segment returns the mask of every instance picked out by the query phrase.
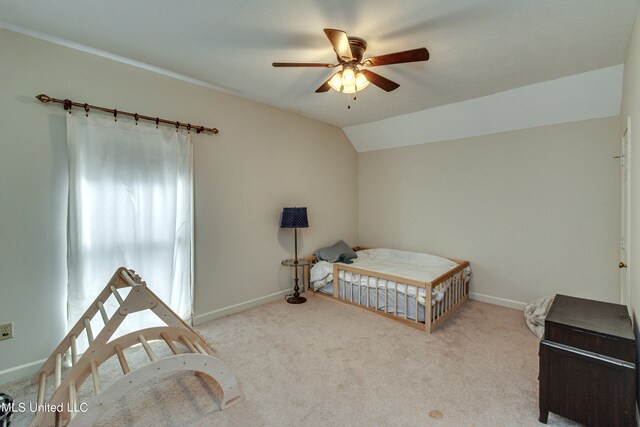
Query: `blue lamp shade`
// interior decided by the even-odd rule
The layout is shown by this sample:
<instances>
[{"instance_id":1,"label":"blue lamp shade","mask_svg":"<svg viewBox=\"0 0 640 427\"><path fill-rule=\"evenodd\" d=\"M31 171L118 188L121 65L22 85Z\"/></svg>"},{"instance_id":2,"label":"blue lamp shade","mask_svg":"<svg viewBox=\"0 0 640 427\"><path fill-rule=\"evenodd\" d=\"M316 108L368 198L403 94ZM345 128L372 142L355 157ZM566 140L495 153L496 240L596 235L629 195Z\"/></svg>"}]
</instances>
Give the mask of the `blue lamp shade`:
<instances>
[{"instance_id":1,"label":"blue lamp shade","mask_svg":"<svg viewBox=\"0 0 640 427\"><path fill-rule=\"evenodd\" d=\"M309 227L308 223L307 212L307 207L284 207L283 210L280 223L280 228L305 228Z\"/></svg>"}]
</instances>

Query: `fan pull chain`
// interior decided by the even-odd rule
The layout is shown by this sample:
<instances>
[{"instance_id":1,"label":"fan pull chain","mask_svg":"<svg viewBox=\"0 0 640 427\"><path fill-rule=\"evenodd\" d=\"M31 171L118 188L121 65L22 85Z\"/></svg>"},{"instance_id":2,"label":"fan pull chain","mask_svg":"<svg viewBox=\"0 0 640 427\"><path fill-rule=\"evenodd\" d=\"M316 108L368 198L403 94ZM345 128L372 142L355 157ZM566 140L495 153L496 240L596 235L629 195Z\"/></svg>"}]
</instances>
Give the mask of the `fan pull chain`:
<instances>
[{"instance_id":1,"label":"fan pull chain","mask_svg":"<svg viewBox=\"0 0 640 427\"><path fill-rule=\"evenodd\" d=\"M347 94L347 109L351 109L350 100L351 102L351 94ZM353 101L356 101L357 99L357 89L353 96Z\"/></svg>"}]
</instances>

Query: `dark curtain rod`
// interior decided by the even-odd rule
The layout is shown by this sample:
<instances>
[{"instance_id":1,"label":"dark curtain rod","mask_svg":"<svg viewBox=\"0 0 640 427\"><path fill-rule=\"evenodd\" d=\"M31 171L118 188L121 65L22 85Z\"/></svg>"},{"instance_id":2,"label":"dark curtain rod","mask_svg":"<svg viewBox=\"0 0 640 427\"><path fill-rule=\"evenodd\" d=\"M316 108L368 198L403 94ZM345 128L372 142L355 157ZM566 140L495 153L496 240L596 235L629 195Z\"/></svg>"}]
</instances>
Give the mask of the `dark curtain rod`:
<instances>
[{"instance_id":1,"label":"dark curtain rod","mask_svg":"<svg viewBox=\"0 0 640 427\"><path fill-rule=\"evenodd\" d=\"M48 103L50 102L62 104L65 110L70 110L73 106L83 108L88 113L91 109L105 112L113 114L116 119L118 115L130 116L134 118L136 122L140 119L155 122L156 126L160 123L172 125L176 127L176 129L182 127L188 130L188 131L195 130L198 134L202 132L209 132L215 134L219 133L218 128L209 128L197 125L192 125L189 123L183 123L144 115L111 109L83 103L74 102L68 99L60 99L52 98L44 94L40 94L35 97L43 103Z\"/></svg>"}]
</instances>

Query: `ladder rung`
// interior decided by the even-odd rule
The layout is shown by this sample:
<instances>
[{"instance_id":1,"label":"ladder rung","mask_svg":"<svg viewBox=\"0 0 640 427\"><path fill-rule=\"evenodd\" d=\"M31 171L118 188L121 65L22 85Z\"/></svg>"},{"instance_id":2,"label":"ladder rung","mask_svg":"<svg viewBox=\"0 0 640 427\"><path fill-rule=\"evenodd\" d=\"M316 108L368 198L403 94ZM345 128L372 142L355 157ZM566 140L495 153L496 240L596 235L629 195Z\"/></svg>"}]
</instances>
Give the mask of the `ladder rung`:
<instances>
[{"instance_id":1,"label":"ladder rung","mask_svg":"<svg viewBox=\"0 0 640 427\"><path fill-rule=\"evenodd\" d=\"M47 375L45 371L40 372L39 389L38 387L37 403L38 409L41 408L44 402L44 396L46 384L46 381Z\"/></svg>"},{"instance_id":2,"label":"ladder rung","mask_svg":"<svg viewBox=\"0 0 640 427\"><path fill-rule=\"evenodd\" d=\"M71 346L71 356L72 366L75 366L77 359L77 349L76 338L75 334L70 336Z\"/></svg>"},{"instance_id":3,"label":"ladder rung","mask_svg":"<svg viewBox=\"0 0 640 427\"><path fill-rule=\"evenodd\" d=\"M91 360L90 364L91 366L91 370L94 388L95 393L96 395L100 393L101 391L101 387L100 382L99 373L96 361L95 360Z\"/></svg>"},{"instance_id":4,"label":"ladder rung","mask_svg":"<svg viewBox=\"0 0 640 427\"><path fill-rule=\"evenodd\" d=\"M193 345L185 336L181 335L179 337L182 343L193 353L199 353L198 351Z\"/></svg>"},{"instance_id":5,"label":"ladder rung","mask_svg":"<svg viewBox=\"0 0 640 427\"><path fill-rule=\"evenodd\" d=\"M94 338L91 327L90 319L87 317L85 317L84 320L85 328L89 345L93 343Z\"/></svg>"},{"instance_id":6,"label":"ladder rung","mask_svg":"<svg viewBox=\"0 0 640 427\"><path fill-rule=\"evenodd\" d=\"M161 336L172 351L175 355L181 354L180 353L180 352L173 342L168 336L166 333L162 332L161 335Z\"/></svg>"},{"instance_id":7,"label":"ladder rung","mask_svg":"<svg viewBox=\"0 0 640 427\"><path fill-rule=\"evenodd\" d=\"M119 362L125 375L129 373L130 369L122 350L123 349L119 346L121 345L116 345L116 351Z\"/></svg>"},{"instance_id":8,"label":"ladder rung","mask_svg":"<svg viewBox=\"0 0 640 427\"><path fill-rule=\"evenodd\" d=\"M205 355L209 355L209 352L201 346L198 342L193 342L194 346L200 353Z\"/></svg>"},{"instance_id":9,"label":"ladder rung","mask_svg":"<svg viewBox=\"0 0 640 427\"><path fill-rule=\"evenodd\" d=\"M62 359L62 355L61 353L57 353L55 359L55 388L57 389L59 386L61 382L61 371Z\"/></svg>"},{"instance_id":10,"label":"ladder rung","mask_svg":"<svg viewBox=\"0 0 640 427\"><path fill-rule=\"evenodd\" d=\"M75 410L77 405L77 401L75 384L74 380L69 383L69 402L71 406L69 414L72 420L75 416Z\"/></svg>"},{"instance_id":11,"label":"ladder rung","mask_svg":"<svg viewBox=\"0 0 640 427\"><path fill-rule=\"evenodd\" d=\"M122 305L123 301L123 300L115 286L111 285L110 288L112 293L120 305Z\"/></svg>"},{"instance_id":12,"label":"ladder rung","mask_svg":"<svg viewBox=\"0 0 640 427\"><path fill-rule=\"evenodd\" d=\"M129 286L134 287L138 285L132 278L129 274L129 271L122 271L121 270L120 275L125 281Z\"/></svg>"},{"instance_id":13,"label":"ladder rung","mask_svg":"<svg viewBox=\"0 0 640 427\"><path fill-rule=\"evenodd\" d=\"M101 314L103 321L105 325L108 323L109 319L103 304L102 301L98 301L97 304Z\"/></svg>"},{"instance_id":14,"label":"ladder rung","mask_svg":"<svg viewBox=\"0 0 640 427\"><path fill-rule=\"evenodd\" d=\"M143 335L139 335L138 337L140 341L148 355L151 361L156 361L157 357L151 348L147 341Z\"/></svg>"}]
</instances>

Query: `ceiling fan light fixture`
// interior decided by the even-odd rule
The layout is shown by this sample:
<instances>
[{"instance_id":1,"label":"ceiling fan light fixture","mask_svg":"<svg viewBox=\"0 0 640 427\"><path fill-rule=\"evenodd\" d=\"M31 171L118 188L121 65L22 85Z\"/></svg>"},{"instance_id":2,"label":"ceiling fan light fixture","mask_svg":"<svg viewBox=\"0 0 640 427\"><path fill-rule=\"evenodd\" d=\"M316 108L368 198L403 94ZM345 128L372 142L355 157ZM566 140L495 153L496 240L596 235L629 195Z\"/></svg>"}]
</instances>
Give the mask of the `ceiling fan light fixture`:
<instances>
[{"instance_id":1,"label":"ceiling fan light fixture","mask_svg":"<svg viewBox=\"0 0 640 427\"><path fill-rule=\"evenodd\" d=\"M363 73L359 71L356 75L355 78L355 85L358 91L360 91L365 88L369 85L369 82L366 77Z\"/></svg>"},{"instance_id":2,"label":"ceiling fan light fixture","mask_svg":"<svg viewBox=\"0 0 640 427\"><path fill-rule=\"evenodd\" d=\"M341 91L342 83L342 72L338 72L333 75L329 81L329 85L335 90L339 92Z\"/></svg>"},{"instance_id":3,"label":"ceiling fan light fixture","mask_svg":"<svg viewBox=\"0 0 640 427\"><path fill-rule=\"evenodd\" d=\"M329 79L328 83L330 87L339 92L350 94L355 93L363 89L369 85L369 82L363 73L356 68L348 67L344 67L342 71L336 73Z\"/></svg>"},{"instance_id":4,"label":"ceiling fan light fixture","mask_svg":"<svg viewBox=\"0 0 640 427\"><path fill-rule=\"evenodd\" d=\"M342 91L344 93L351 94L356 92L357 91L355 83L347 86L343 86Z\"/></svg>"},{"instance_id":5,"label":"ceiling fan light fixture","mask_svg":"<svg viewBox=\"0 0 640 427\"><path fill-rule=\"evenodd\" d=\"M355 86L355 73L353 69L348 67L345 67L342 73L342 85L345 87Z\"/></svg>"}]
</instances>

